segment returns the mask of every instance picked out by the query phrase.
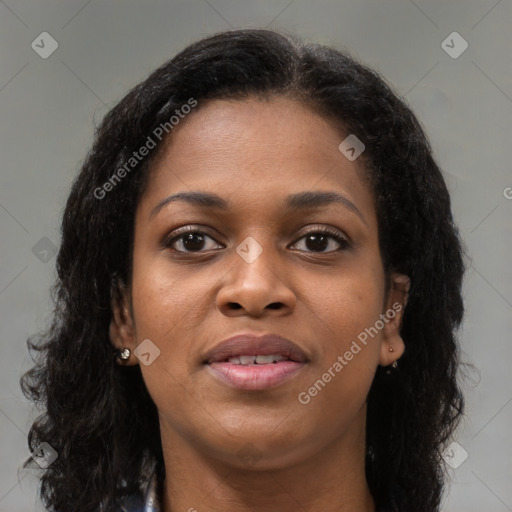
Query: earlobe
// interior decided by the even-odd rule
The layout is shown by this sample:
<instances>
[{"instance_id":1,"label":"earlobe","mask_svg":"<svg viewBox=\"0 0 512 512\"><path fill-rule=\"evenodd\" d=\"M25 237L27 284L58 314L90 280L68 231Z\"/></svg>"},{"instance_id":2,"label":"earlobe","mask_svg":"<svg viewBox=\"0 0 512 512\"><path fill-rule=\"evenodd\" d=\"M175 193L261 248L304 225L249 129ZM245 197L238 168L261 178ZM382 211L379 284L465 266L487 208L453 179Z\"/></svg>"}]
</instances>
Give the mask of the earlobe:
<instances>
[{"instance_id":1,"label":"earlobe","mask_svg":"<svg viewBox=\"0 0 512 512\"><path fill-rule=\"evenodd\" d=\"M133 351L135 338L133 320L130 308L129 293L125 284L120 279L116 278L112 280L111 295L111 319L109 329L109 335L113 346L117 349L116 353L117 355L116 359L119 364L128 365L136 363L129 354Z\"/></svg>"},{"instance_id":2,"label":"earlobe","mask_svg":"<svg viewBox=\"0 0 512 512\"><path fill-rule=\"evenodd\" d=\"M403 354L405 350L405 345L401 336L400 331L407 302L408 294L410 287L410 278L404 274L399 274L395 273L390 276L390 287L386 303L385 316L385 324L383 330L379 363L382 366L388 366L396 362Z\"/></svg>"}]
</instances>

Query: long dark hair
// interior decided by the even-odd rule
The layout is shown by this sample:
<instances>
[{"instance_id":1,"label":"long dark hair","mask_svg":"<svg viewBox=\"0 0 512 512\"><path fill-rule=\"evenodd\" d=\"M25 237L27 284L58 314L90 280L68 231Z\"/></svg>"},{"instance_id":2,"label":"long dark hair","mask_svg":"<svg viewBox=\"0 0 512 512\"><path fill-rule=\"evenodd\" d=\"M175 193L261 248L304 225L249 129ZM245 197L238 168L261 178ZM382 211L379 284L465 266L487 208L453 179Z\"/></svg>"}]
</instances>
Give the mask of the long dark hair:
<instances>
[{"instance_id":1,"label":"long dark hair","mask_svg":"<svg viewBox=\"0 0 512 512\"><path fill-rule=\"evenodd\" d=\"M411 287L401 329L406 348L395 376L389 377L379 366L368 397L366 477L377 504L391 500L396 510L427 512L438 511L444 483L442 450L463 413L464 400L458 383L459 349L455 334L463 316L461 285L464 269L462 244L452 218L449 194L426 137L414 114L377 73L358 63L347 54L325 46L304 43L296 38L265 30L240 30L217 34L190 45L131 90L105 117L96 131L95 141L70 192L63 217L62 241L57 260L58 278L53 288L55 305L52 324L37 340L27 342L37 364L20 379L24 394L43 407L43 414L33 423L28 439L30 450L47 441L59 455L41 476L41 496L48 509L61 512L72 507L75 512L93 511L102 503L108 511L121 496L137 491L149 460L156 464L161 477L164 471L157 410L146 389L139 366L121 367L115 363L109 333L113 284L117 278L130 282L135 208L143 191L156 149L114 184L112 177L148 139L156 129L192 98L200 104L210 98L234 99L255 96L282 95L304 102L365 143L364 162L374 195L378 218L380 248L387 276L394 270L411 277ZM94 193L111 179L107 197Z\"/></svg>"}]
</instances>

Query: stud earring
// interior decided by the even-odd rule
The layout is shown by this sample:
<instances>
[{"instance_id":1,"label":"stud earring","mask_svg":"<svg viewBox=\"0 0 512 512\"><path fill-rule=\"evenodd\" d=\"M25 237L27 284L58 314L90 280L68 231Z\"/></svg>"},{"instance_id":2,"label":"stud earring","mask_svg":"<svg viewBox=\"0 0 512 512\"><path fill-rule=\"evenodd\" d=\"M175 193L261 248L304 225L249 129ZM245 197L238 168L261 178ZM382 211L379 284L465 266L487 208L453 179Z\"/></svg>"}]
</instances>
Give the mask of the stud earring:
<instances>
[{"instance_id":1,"label":"stud earring","mask_svg":"<svg viewBox=\"0 0 512 512\"><path fill-rule=\"evenodd\" d=\"M398 366L398 363L396 359L392 364L387 367L386 373L387 375L391 375L392 371L393 370L391 369L396 370ZM391 345L388 349L389 352L394 352L393 346L392 348Z\"/></svg>"},{"instance_id":2,"label":"stud earring","mask_svg":"<svg viewBox=\"0 0 512 512\"><path fill-rule=\"evenodd\" d=\"M120 359L124 361L128 360L130 357L131 352L130 349L126 348L124 348L116 350L115 354L116 358Z\"/></svg>"},{"instance_id":3,"label":"stud earring","mask_svg":"<svg viewBox=\"0 0 512 512\"><path fill-rule=\"evenodd\" d=\"M391 365L392 368L395 369L398 367L398 362L395 360ZM394 352L394 349L391 347L388 348L389 352Z\"/></svg>"}]
</instances>

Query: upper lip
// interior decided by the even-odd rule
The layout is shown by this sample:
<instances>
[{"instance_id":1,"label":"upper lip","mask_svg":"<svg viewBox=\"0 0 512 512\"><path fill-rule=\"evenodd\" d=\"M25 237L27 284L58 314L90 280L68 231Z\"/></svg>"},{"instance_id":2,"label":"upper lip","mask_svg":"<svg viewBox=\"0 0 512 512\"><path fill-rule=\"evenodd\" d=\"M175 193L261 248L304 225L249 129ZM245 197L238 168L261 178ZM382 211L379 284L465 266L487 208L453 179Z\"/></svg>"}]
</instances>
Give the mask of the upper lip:
<instances>
[{"instance_id":1,"label":"upper lip","mask_svg":"<svg viewBox=\"0 0 512 512\"><path fill-rule=\"evenodd\" d=\"M226 361L230 358L245 355L251 356L262 355L281 355L293 361L300 362L306 362L307 358L303 350L291 340L275 334L270 334L258 335L250 333L244 333L229 338L220 342L207 353L205 359L205 363Z\"/></svg>"}]
</instances>

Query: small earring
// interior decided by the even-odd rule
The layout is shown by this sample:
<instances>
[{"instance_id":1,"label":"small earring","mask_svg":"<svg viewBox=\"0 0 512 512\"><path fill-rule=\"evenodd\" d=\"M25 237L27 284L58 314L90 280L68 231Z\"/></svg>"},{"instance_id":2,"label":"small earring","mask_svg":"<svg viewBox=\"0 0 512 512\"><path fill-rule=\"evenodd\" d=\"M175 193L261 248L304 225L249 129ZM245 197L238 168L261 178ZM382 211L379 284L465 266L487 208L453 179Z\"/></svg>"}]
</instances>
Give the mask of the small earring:
<instances>
[{"instance_id":1,"label":"small earring","mask_svg":"<svg viewBox=\"0 0 512 512\"><path fill-rule=\"evenodd\" d=\"M115 353L116 358L120 359L124 361L128 360L130 357L131 352L130 349L126 348L122 348L124 349L118 349Z\"/></svg>"},{"instance_id":2,"label":"small earring","mask_svg":"<svg viewBox=\"0 0 512 512\"><path fill-rule=\"evenodd\" d=\"M391 347L389 347L389 352L393 352L395 350Z\"/></svg>"},{"instance_id":3,"label":"small earring","mask_svg":"<svg viewBox=\"0 0 512 512\"><path fill-rule=\"evenodd\" d=\"M396 370L398 367L398 363L396 359L392 364L386 367L387 368L385 372L387 376L395 375Z\"/></svg>"}]
</instances>

